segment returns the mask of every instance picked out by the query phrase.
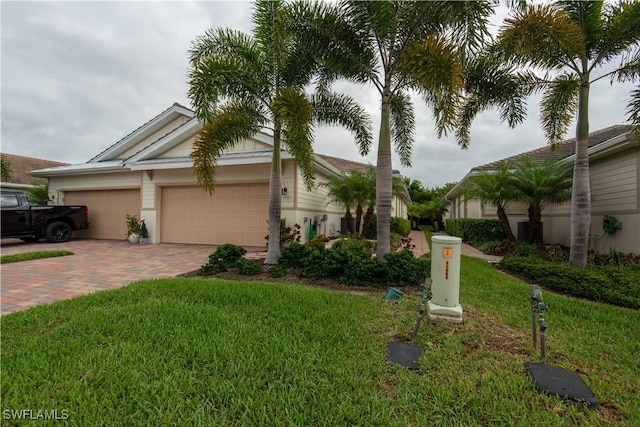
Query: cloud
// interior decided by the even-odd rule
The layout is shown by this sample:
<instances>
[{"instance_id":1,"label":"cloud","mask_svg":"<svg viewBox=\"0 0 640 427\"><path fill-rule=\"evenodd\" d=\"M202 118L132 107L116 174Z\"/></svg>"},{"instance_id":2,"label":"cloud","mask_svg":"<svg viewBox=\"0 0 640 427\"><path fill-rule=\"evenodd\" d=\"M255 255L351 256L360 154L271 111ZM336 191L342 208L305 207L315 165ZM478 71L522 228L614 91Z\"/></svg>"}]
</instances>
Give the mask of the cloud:
<instances>
[{"instance_id":1,"label":"cloud","mask_svg":"<svg viewBox=\"0 0 640 427\"><path fill-rule=\"evenodd\" d=\"M1 11L2 51L2 151L12 153L74 163L87 161L176 102L189 106L187 94L188 51L194 39L209 29L222 27L251 32L251 3L240 1L211 2L3 2ZM394 168L430 187L461 179L472 167L545 145L544 136L538 123L538 100L530 101L528 120L513 131L501 122L496 111L483 112L475 121L471 130L471 144L469 150L460 150L452 136L437 139L431 113L419 98L415 96L416 136L411 167L402 167L397 157L392 160ZM592 87L590 123L593 130L624 122L624 111L632 84L610 84L603 78ZM377 144L366 157L361 157L351 135L341 128L321 127L315 130L316 152L376 164ZM352 94L372 115L374 136L377 140L380 116L380 96L372 87L338 83L335 90ZM566 137L573 137L573 126Z\"/></svg>"}]
</instances>

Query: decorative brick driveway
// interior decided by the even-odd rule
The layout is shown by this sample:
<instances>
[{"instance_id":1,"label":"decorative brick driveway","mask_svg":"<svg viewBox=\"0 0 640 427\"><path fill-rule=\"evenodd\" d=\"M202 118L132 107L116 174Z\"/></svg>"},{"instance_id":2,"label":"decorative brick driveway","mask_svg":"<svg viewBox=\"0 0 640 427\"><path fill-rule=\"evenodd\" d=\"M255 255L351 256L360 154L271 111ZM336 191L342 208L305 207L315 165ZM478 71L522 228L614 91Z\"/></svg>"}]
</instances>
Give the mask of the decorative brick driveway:
<instances>
[{"instance_id":1,"label":"decorative brick driveway","mask_svg":"<svg viewBox=\"0 0 640 427\"><path fill-rule=\"evenodd\" d=\"M25 243L18 240L8 239L2 241L1 248L2 255L33 251L56 250L71 250L76 255L4 264L0 265L0 291L1 313L5 314L33 306L70 298L102 290L119 288L133 281L152 278L165 278L195 270L208 261L208 257L217 246L208 245L166 244L148 245L132 244L126 241L73 239L65 244Z\"/></svg>"}]
</instances>

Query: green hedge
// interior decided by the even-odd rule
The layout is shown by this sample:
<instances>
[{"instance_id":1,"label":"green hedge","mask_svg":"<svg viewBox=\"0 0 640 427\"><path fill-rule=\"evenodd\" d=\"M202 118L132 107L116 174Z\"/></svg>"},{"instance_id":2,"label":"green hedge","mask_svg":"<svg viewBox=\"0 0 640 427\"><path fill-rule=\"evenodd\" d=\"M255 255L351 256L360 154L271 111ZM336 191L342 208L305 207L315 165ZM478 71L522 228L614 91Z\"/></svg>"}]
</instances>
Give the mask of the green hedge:
<instances>
[{"instance_id":1,"label":"green hedge","mask_svg":"<svg viewBox=\"0 0 640 427\"><path fill-rule=\"evenodd\" d=\"M390 217L390 232L398 234L404 237L408 236L411 230L411 222L407 219L395 217ZM377 236L377 216L373 214L372 220L368 229L363 238L376 240Z\"/></svg>"},{"instance_id":2,"label":"green hedge","mask_svg":"<svg viewBox=\"0 0 640 427\"><path fill-rule=\"evenodd\" d=\"M640 264L626 267L610 266L589 266L585 269L576 268L567 263L554 263L535 257L508 257L499 262L501 266L508 270L532 279L549 288L564 292L578 297L625 307L640 309Z\"/></svg>"},{"instance_id":3,"label":"green hedge","mask_svg":"<svg viewBox=\"0 0 640 427\"><path fill-rule=\"evenodd\" d=\"M321 242L310 246L294 243L283 249L279 264L291 268L298 269L300 276L316 280L323 278L336 278L349 285L368 286L381 286L388 285L403 286L421 284L430 273L430 259L416 259L411 251L406 250L385 254L385 263L371 256L371 243L360 239L345 239L335 243L332 248L328 249Z\"/></svg>"},{"instance_id":4,"label":"green hedge","mask_svg":"<svg viewBox=\"0 0 640 427\"><path fill-rule=\"evenodd\" d=\"M463 241L478 245L485 242L505 239L506 235L501 223L497 220L489 219L468 219L448 219L445 221L447 233L452 236L460 237Z\"/></svg>"}]
</instances>

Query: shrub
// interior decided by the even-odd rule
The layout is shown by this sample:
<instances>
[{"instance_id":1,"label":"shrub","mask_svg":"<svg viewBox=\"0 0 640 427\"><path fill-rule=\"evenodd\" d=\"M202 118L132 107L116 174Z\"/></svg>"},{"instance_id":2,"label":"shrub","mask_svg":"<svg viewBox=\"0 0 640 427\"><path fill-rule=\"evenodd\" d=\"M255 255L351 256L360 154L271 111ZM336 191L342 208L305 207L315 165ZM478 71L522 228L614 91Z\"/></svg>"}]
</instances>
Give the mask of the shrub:
<instances>
[{"instance_id":1,"label":"shrub","mask_svg":"<svg viewBox=\"0 0 640 427\"><path fill-rule=\"evenodd\" d=\"M281 253L281 257L278 262L280 266L281 265L292 268L302 268L304 264L306 258L310 250L310 246L305 245L295 242L282 249Z\"/></svg>"},{"instance_id":2,"label":"shrub","mask_svg":"<svg viewBox=\"0 0 640 427\"><path fill-rule=\"evenodd\" d=\"M544 246L542 250L542 255L545 260L552 262L567 262L569 259L569 249L558 244L553 244Z\"/></svg>"},{"instance_id":3,"label":"shrub","mask_svg":"<svg viewBox=\"0 0 640 427\"><path fill-rule=\"evenodd\" d=\"M540 250L538 246L534 244L518 243L510 253L509 256L524 257L540 257Z\"/></svg>"},{"instance_id":4,"label":"shrub","mask_svg":"<svg viewBox=\"0 0 640 427\"><path fill-rule=\"evenodd\" d=\"M506 236L501 223L497 220L489 219L446 219L446 228L449 235L459 237L464 241L471 243L477 246L487 241L500 240L504 240Z\"/></svg>"},{"instance_id":5,"label":"shrub","mask_svg":"<svg viewBox=\"0 0 640 427\"><path fill-rule=\"evenodd\" d=\"M300 242L301 236L300 232L301 226L297 223L290 227L286 225L286 219L281 217L280 228L280 248L282 249L295 242ZM265 237L265 240L267 240L267 247L269 238L268 233Z\"/></svg>"},{"instance_id":6,"label":"shrub","mask_svg":"<svg viewBox=\"0 0 640 427\"><path fill-rule=\"evenodd\" d=\"M407 219L395 217L390 217L390 229L391 233L395 233L400 235L400 236L404 237L408 236L411 230L411 222Z\"/></svg>"},{"instance_id":7,"label":"shrub","mask_svg":"<svg viewBox=\"0 0 640 427\"><path fill-rule=\"evenodd\" d=\"M242 275L248 275L246 276L256 275L262 273L262 268L254 262L243 258L236 260L236 266L238 269L238 273Z\"/></svg>"},{"instance_id":8,"label":"shrub","mask_svg":"<svg viewBox=\"0 0 640 427\"><path fill-rule=\"evenodd\" d=\"M361 286L371 286L376 287L380 286L384 283L386 278L385 265L376 258L370 258L360 259L354 259L344 264L344 271L341 280L347 284Z\"/></svg>"},{"instance_id":9,"label":"shrub","mask_svg":"<svg viewBox=\"0 0 640 427\"><path fill-rule=\"evenodd\" d=\"M227 243L217 248L209 257L209 262L201 267L198 271L198 275L211 275L226 271L237 264L235 263L246 254L246 250L242 247Z\"/></svg>"},{"instance_id":10,"label":"shrub","mask_svg":"<svg viewBox=\"0 0 640 427\"><path fill-rule=\"evenodd\" d=\"M626 253L610 248L607 252L601 253L597 251L593 251L593 254L591 258L593 265L600 265L604 266L608 265L619 266L629 266L640 263L640 258L636 255L632 253Z\"/></svg>"},{"instance_id":11,"label":"shrub","mask_svg":"<svg viewBox=\"0 0 640 427\"><path fill-rule=\"evenodd\" d=\"M373 214L370 224L363 237L366 239L371 239L375 240L377 237L377 216Z\"/></svg>"},{"instance_id":12,"label":"shrub","mask_svg":"<svg viewBox=\"0 0 640 427\"><path fill-rule=\"evenodd\" d=\"M388 253L384 255L386 262L384 265L386 270L387 281L398 286L404 286L418 284L424 282L425 278L429 276L430 272L430 260L426 260L421 258L418 259L414 257L412 252L408 250Z\"/></svg>"},{"instance_id":13,"label":"shrub","mask_svg":"<svg viewBox=\"0 0 640 427\"><path fill-rule=\"evenodd\" d=\"M268 269L268 275L273 278L278 278L285 277L287 274L287 270L286 266L278 264L273 266Z\"/></svg>"},{"instance_id":14,"label":"shrub","mask_svg":"<svg viewBox=\"0 0 640 427\"><path fill-rule=\"evenodd\" d=\"M486 254L492 255L496 255L500 250L503 244L503 242L499 240L490 240L478 245L477 249L481 251Z\"/></svg>"},{"instance_id":15,"label":"shrub","mask_svg":"<svg viewBox=\"0 0 640 427\"><path fill-rule=\"evenodd\" d=\"M629 267L605 266L590 266L585 269L576 268L567 263L552 263L536 257L509 257L503 259L500 265L509 270L523 275L540 283L549 288L565 292L578 297L636 309L640 308L640 264Z\"/></svg>"}]
</instances>

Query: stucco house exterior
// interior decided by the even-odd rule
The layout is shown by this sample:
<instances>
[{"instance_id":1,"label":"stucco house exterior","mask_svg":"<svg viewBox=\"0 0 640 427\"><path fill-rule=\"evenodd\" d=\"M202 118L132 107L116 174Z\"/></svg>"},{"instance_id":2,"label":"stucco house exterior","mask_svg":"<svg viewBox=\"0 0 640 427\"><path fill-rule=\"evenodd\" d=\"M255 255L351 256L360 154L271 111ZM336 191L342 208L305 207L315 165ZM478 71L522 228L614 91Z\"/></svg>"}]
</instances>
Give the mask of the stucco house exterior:
<instances>
[{"instance_id":1,"label":"stucco house exterior","mask_svg":"<svg viewBox=\"0 0 640 427\"><path fill-rule=\"evenodd\" d=\"M589 152L592 200L591 237L591 247L600 250L612 249L640 253L640 139L638 134L631 131L629 126L617 125L592 132L589 136ZM466 200L463 190L469 186L469 178L480 173L495 170L498 161L472 168L467 175L445 196L451 203L449 218L497 218L495 207L483 204L476 200ZM547 207L543 213L543 242L568 246L570 242L570 203ZM575 157L575 138L561 142L555 151L546 146L502 160L516 161L528 155L533 159L541 160L551 158L564 162L573 162ZM518 222L528 221L527 206L519 203L510 203L506 208L512 230L516 233L518 229ZM605 216L614 216L623 226L613 234L604 233L603 220Z\"/></svg>"},{"instance_id":2,"label":"stucco house exterior","mask_svg":"<svg viewBox=\"0 0 640 427\"><path fill-rule=\"evenodd\" d=\"M189 157L193 141L203 124L196 119L193 111L176 103L93 158L86 163L43 169L32 172L35 177L48 177L50 197L54 204L86 204L89 209L91 228L76 237L108 239L124 239L126 235L125 216L135 214L146 221L152 243L236 244L246 246L265 246L268 229L268 189L272 148L272 136L260 132L222 154L217 163L215 191L211 195L199 186L192 171L192 162ZM282 215L289 225L300 224L302 228L302 240L307 241L309 224L318 223L318 233L330 235L340 231L340 219L344 213L343 207L328 204L327 189L321 186L307 191L295 160L284 148L282 152ZM367 166L361 163L316 154L314 158L316 169L316 183L326 182L329 177ZM406 217L406 206L396 202L395 215Z\"/></svg>"}]
</instances>

